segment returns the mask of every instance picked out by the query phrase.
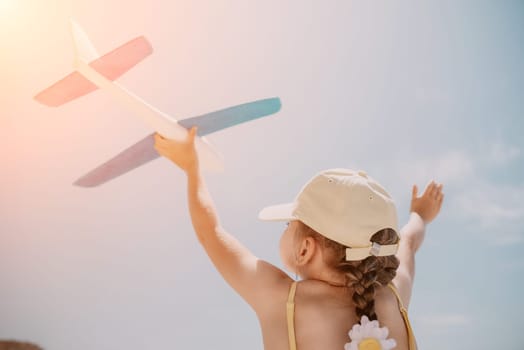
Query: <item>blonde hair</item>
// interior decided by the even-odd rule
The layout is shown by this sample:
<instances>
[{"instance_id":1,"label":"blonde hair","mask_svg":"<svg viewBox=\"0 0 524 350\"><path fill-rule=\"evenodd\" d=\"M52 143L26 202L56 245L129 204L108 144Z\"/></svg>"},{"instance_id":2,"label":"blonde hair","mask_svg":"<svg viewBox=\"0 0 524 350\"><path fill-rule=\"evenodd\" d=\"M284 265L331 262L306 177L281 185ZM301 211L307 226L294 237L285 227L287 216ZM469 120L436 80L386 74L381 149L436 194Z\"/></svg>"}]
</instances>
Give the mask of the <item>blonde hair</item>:
<instances>
[{"instance_id":1,"label":"blonde hair","mask_svg":"<svg viewBox=\"0 0 524 350\"><path fill-rule=\"evenodd\" d=\"M299 238L312 237L319 243L323 251L324 261L329 268L344 274L346 279L346 286L353 290L352 299L355 305L355 310L358 318L366 314L371 321L377 319L374 306L375 290L376 286L384 286L391 282L396 275L396 271L399 265L399 261L397 257L393 255L389 256L371 256L359 261L345 261L345 252L347 247L322 235L298 219L298 227L297 231ZM396 231L390 228L386 228L375 233L371 238L371 242L376 242L380 244L394 244L399 241L399 237Z\"/></svg>"}]
</instances>

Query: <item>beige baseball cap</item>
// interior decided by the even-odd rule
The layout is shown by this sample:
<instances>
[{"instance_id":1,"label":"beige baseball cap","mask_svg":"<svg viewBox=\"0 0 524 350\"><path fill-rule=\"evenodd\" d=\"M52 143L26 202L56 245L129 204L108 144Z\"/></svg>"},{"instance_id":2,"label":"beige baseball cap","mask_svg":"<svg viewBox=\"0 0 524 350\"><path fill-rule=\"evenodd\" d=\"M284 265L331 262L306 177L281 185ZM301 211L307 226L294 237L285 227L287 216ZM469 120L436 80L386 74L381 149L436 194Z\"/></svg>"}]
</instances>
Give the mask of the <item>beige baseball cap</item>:
<instances>
[{"instance_id":1,"label":"beige baseball cap","mask_svg":"<svg viewBox=\"0 0 524 350\"><path fill-rule=\"evenodd\" d=\"M282 221L299 220L324 236L346 246L346 260L351 261L362 260L371 255L380 256L394 255L398 249L399 243L388 245L380 245L369 240L378 231L388 227L399 233L396 206L391 196L377 181L367 175L365 171L340 168L334 168L321 171L309 180L302 188L293 202L265 207L259 212L258 219L266 221Z\"/></svg>"}]
</instances>

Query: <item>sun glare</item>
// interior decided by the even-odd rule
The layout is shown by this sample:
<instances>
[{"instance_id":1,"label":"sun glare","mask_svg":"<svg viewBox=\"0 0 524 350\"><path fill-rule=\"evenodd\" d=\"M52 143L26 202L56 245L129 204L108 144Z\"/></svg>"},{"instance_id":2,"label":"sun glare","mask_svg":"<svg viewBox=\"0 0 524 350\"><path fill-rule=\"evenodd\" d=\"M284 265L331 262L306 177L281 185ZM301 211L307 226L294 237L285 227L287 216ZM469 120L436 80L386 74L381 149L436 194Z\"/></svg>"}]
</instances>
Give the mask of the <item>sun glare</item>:
<instances>
[{"instance_id":1,"label":"sun glare","mask_svg":"<svg viewBox=\"0 0 524 350\"><path fill-rule=\"evenodd\" d=\"M13 0L0 0L0 11L2 11L8 8L13 5Z\"/></svg>"},{"instance_id":2,"label":"sun glare","mask_svg":"<svg viewBox=\"0 0 524 350\"><path fill-rule=\"evenodd\" d=\"M21 16L22 10L25 6L27 2L20 0L0 0L0 27L3 31L6 27L10 27L17 23Z\"/></svg>"},{"instance_id":3,"label":"sun glare","mask_svg":"<svg viewBox=\"0 0 524 350\"><path fill-rule=\"evenodd\" d=\"M9 12L15 7L15 2L16 4L17 0L0 0L0 16L4 17L8 17L9 16Z\"/></svg>"}]
</instances>

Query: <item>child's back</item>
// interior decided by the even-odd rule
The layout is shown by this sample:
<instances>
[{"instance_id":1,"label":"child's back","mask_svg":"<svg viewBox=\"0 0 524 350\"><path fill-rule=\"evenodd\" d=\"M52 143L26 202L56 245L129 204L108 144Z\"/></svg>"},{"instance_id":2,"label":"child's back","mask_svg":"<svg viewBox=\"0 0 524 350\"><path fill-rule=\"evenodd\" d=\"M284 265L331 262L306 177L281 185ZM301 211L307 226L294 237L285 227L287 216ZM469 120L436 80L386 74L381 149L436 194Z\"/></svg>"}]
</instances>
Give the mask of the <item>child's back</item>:
<instances>
[{"instance_id":1,"label":"child's back","mask_svg":"<svg viewBox=\"0 0 524 350\"><path fill-rule=\"evenodd\" d=\"M259 258L224 229L219 219L201 173L194 141L197 128L192 128L187 139L181 142L155 135L155 148L187 173L189 208L193 225L198 238L212 262L225 280L253 309L260 319L265 350L343 350L415 350L416 346L407 315L414 277L415 255L423 241L426 224L433 220L440 210L443 200L442 186L430 181L421 198L417 197L417 186L413 186L409 223L399 230L395 203L383 187L364 172L338 168L325 170L314 177L303 187L294 202L264 208L258 216L263 220L289 221L289 225L281 236L280 253L285 267L304 279L297 283L279 268Z\"/></svg>"},{"instance_id":2,"label":"child's back","mask_svg":"<svg viewBox=\"0 0 524 350\"><path fill-rule=\"evenodd\" d=\"M294 328L297 348L301 350L311 350L344 349L344 345L349 342L348 333L352 326L360 321L355 312L355 305L351 300L352 291L342 287L333 286L321 281L311 280L305 280L297 283L294 301ZM266 299L267 306L258 315L266 350L290 350L286 310L286 305L292 280L282 282L282 288L275 288L274 295ZM376 289L375 302L375 309L381 327L387 327L389 331L388 338L394 338L397 344L394 350L415 350L408 347L408 334L404 320L401 314L397 298L392 290L388 287L380 287Z\"/></svg>"}]
</instances>

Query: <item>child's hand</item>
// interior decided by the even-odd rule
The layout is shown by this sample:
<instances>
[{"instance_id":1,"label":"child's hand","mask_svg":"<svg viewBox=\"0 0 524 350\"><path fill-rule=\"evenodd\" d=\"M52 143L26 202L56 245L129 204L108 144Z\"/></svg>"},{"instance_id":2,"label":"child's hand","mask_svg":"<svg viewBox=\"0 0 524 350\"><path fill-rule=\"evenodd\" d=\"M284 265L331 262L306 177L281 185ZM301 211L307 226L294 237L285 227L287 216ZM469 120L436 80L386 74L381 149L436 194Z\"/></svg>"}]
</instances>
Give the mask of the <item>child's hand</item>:
<instances>
[{"instance_id":1,"label":"child's hand","mask_svg":"<svg viewBox=\"0 0 524 350\"><path fill-rule=\"evenodd\" d=\"M169 159L187 173L190 170L198 167L198 158L194 142L197 127L193 126L190 130L187 137L184 141L178 141L166 138L157 133L154 134L155 143L154 147L160 155Z\"/></svg>"},{"instance_id":2,"label":"child's hand","mask_svg":"<svg viewBox=\"0 0 524 350\"><path fill-rule=\"evenodd\" d=\"M411 205L410 212L415 212L420 215L423 220L426 224L430 223L437 215L439 212L443 201L444 195L441 190L443 186L442 184L437 185L433 179L426 187L426 188L421 198L417 198L417 185L413 185Z\"/></svg>"}]
</instances>

